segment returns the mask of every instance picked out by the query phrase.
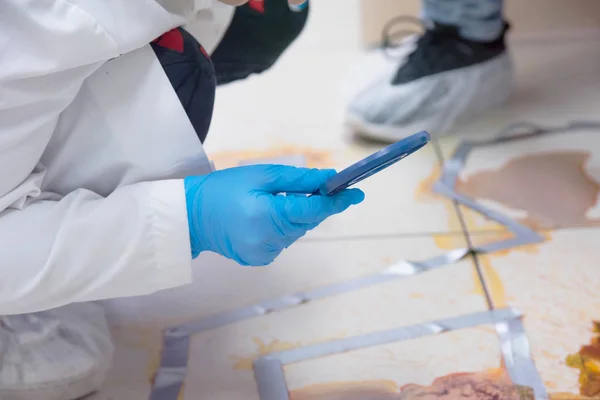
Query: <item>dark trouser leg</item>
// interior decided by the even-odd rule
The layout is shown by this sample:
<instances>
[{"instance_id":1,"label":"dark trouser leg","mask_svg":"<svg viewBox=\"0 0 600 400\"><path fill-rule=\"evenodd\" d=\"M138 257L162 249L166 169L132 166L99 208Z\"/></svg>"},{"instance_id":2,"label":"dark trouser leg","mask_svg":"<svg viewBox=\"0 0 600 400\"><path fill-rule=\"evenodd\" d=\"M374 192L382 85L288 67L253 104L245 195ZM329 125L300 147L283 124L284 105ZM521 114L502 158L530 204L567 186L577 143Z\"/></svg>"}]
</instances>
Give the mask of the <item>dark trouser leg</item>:
<instances>
[{"instance_id":1,"label":"dark trouser leg","mask_svg":"<svg viewBox=\"0 0 600 400\"><path fill-rule=\"evenodd\" d=\"M260 73L271 67L288 47L298 36L305 25L308 15L308 5L301 11L292 11L288 5L287 0L264 0L264 2L252 1L236 9L231 24L211 57L216 71L217 83L222 84L245 78L252 74Z\"/></svg>"},{"instance_id":2,"label":"dark trouser leg","mask_svg":"<svg viewBox=\"0 0 600 400\"><path fill-rule=\"evenodd\" d=\"M458 27L461 37L474 41L485 42L490 42L495 40L503 34L505 26L503 15L503 0L423 0L423 15L424 19L430 21Z\"/></svg>"}]
</instances>

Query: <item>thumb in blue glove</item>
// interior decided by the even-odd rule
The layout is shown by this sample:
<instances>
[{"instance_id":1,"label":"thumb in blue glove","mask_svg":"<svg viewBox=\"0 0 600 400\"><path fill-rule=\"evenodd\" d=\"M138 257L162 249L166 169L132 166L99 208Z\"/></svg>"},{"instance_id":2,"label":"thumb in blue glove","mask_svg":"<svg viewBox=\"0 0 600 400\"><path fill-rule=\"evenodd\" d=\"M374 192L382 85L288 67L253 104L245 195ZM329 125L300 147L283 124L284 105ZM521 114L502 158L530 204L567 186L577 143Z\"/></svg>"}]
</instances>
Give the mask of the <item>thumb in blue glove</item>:
<instances>
[{"instance_id":1,"label":"thumb in blue glove","mask_svg":"<svg viewBox=\"0 0 600 400\"><path fill-rule=\"evenodd\" d=\"M330 216L340 213L352 205L360 203L364 198L363 192L357 189L348 189L331 196L306 196L315 192L336 171L300 168L278 165L256 165L217 171L204 176L188 177L184 180L185 186L192 255L195 259L202 250L216 252L245 266L261 266L270 264L282 251Z\"/></svg>"}]
</instances>

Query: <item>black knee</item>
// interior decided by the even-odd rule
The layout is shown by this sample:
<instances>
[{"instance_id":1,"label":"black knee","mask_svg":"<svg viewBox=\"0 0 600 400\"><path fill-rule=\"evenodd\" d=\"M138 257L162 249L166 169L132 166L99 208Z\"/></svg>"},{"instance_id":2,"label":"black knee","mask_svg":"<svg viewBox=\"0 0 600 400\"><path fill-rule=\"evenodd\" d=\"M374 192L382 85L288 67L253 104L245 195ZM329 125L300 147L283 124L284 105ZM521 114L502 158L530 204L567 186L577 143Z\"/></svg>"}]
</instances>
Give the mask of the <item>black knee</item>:
<instances>
[{"instance_id":1,"label":"black knee","mask_svg":"<svg viewBox=\"0 0 600 400\"><path fill-rule=\"evenodd\" d=\"M281 55L298 36L306 24L309 10L308 4L302 11L292 11L289 6L287 0L265 0L263 1L252 1L236 9L231 23L221 41L211 56L215 68L218 84L222 84L245 78L252 74L260 73L271 67Z\"/></svg>"},{"instance_id":2,"label":"black knee","mask_svg":"<svg viewBox=\"0 0 600 400\"><path fill-rule=\"evenodd\" d=\"M216 75L209 56L204 49L193 36L180 27L166 33L151 43L152 47L177 95L188 117L200 140L204 142L208 132L212 118L215 98L216 84Z\"/></svg>"}]
</instances>

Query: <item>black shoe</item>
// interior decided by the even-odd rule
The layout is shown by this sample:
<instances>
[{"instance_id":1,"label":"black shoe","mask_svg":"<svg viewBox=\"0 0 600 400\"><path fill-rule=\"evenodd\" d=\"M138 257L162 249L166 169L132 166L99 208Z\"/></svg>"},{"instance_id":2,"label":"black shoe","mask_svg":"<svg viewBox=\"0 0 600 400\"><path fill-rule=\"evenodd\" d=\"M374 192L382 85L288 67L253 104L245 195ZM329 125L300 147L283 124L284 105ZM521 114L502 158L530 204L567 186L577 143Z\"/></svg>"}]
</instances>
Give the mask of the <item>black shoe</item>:
<instances>
[{"instance_id":1,"label":"black shoe","mask_svg":"<svg viewBox=\"0 0 600 400\"><path fill-rule=\"evenodd\" d=\"M347 82L349 87L356 83L356 88L347 107L346 122L358 135L379 141L394 142L423 129L438 136L448 132L459 119L471 117L506 102L513 90L513 70L510 55L505 46L504 35L508 26L497 40L486 42L476 42L460 37L457 27L436 24L414 39L403 40L398 47L389 45L390 40L416 31L406 29L395 33L389 28L413 19L402 17L394 19L386 28L384 46L371 53L364 65L358 68L352 81ZM423 26L421 22L417 21L418 26Z\"/></svg>"},{"instance_id":2,"label":"black shoe","mask_svg":"<svg viewBox=\"0 0 600 400\"><path fill-rule=\"evenodd\" d=\"M457 27L438 23L434 23L432 27L426 30L424 34L418 39L415 51L408 56L408 60L401 65L394 78L392 83L397 85L407 83L424 77L481 63L488 61L506 52L506 47L504 38L509 26L505 23L505 29L498 39L488 42L477 42L463 38L459 35Z\"/></svg>"}]
</instances>

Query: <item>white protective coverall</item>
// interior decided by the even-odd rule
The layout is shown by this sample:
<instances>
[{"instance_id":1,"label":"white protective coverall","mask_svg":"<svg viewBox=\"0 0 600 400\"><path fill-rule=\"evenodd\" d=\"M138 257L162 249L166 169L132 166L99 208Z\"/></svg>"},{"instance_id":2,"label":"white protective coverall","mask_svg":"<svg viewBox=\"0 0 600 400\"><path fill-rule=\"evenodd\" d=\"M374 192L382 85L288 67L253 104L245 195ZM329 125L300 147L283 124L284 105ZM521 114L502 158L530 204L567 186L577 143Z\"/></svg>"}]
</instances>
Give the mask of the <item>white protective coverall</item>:
<instances>
[{"instance_id":1,"label":"white protective coverall","mask_svg":"<svg viewBox=\"0 0 600 400\"><path fill-rule=\"evenodd\" d=\"M0 247L0 315L17 314L53 308L69 303L143 294L188 283L191 275L191 257L183 177L208 173L211 166L178 98L148 43L170 29L203 12L199 7L210 7L211 1L175 0L1 0L0 5ZM217 33L198 25L193 32Z\"/></svg>"},{"instance_id":2,"label":"white protective coverall","mask_svg":"<svg viewBox=\"0 0 600 400\"><path fill-rule=\"evenodd\" d=\"M233 9L219 9L211 15L212 0L0 0L0 316L33 313L79 302L50 312L0 318L0 399L64 399L87 394L101 383L109 362L112 346L101 307L84 302L126 296L137 296L185 284L191 281L191 255L183 177L211 172L212 167L176 94L148 43L172 28L190 23L189 29L210 52L227 26ZM80 340L81 349L75 350L73 340ZM71 331L68 340L59 335Z\"/></svg>"}]
</instances>

